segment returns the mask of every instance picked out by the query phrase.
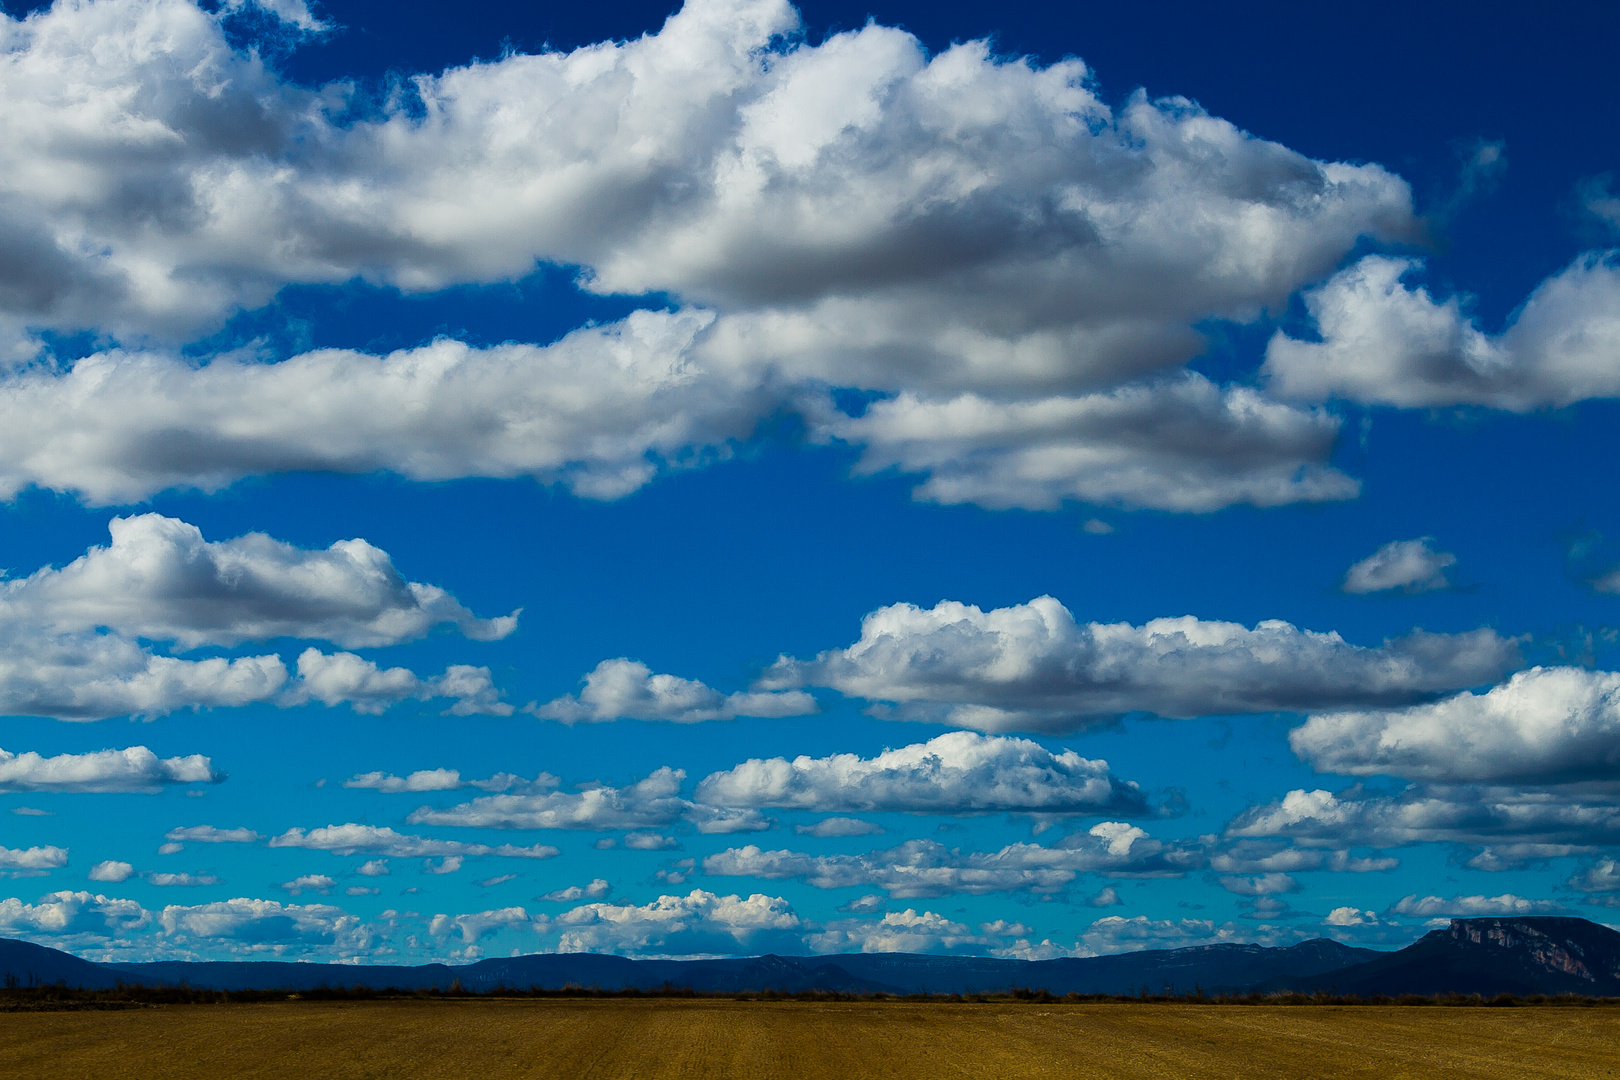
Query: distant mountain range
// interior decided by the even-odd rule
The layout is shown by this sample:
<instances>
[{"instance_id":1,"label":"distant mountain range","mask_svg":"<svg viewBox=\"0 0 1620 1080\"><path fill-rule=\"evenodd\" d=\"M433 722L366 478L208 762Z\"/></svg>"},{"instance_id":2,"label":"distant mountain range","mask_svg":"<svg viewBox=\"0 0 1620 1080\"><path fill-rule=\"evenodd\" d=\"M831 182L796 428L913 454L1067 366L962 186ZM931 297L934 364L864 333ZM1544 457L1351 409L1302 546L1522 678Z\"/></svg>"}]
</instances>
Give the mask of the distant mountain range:
<instances>
[{"instance_id":1,"label":"distant mountain range","mask_svg":"<svg viewBox=\"0 0 1620 1080\"><path fill-rule=\"evenodd\" d=\"M700 993L819 990L852 993L985 993L1025 987L1063 993L1231 993L1320 990L1361 995L1472 993L1620 995L1620 933L1582 918L1457 919L1398 952L1381 952L1319 939L1284 948L1231 944L1038 961L891 953L697 960L636 960L600 954L543 954L484 960L469 965L367 966L274 962L171 962L99 964L25 941L0 939L0 976L23 986L57 983L86 988L110 988L119 984L184 985L206 989L302 990L364 986L375 988L492 990L498 987L558 989L570 984L607 990L689 987Z\"/></svg>"}]
</instances>

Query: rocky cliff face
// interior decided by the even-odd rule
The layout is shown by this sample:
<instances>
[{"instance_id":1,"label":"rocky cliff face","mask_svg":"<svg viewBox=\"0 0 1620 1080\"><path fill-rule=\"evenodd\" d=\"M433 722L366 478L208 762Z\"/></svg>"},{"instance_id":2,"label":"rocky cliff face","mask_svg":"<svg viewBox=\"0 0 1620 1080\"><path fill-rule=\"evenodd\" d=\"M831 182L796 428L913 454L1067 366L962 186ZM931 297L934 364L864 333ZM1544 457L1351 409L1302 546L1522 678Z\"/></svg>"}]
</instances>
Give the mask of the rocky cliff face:
<instances>
[{"instance_id":1,"label":"rocky cliff face","mask_svg":"<svg viewBox=\"0 0 1620 1080\"><path fill-rule=\"evenodd\" d=\"M1620 996L1620 932L1584 919L1549 917L1456 919L1395 954L1309 978L1289 980L1285 985L1297 989L1327 989L1350 994L1515 994L1519 995L1572 993L1593 996ZM1276 982L1267 989L1282 988Z\"/></svg>"},{"instance_id":2,"label":"rocky cliff face","mask_svg":"<svg viewBox=\"0 0 1620 1080\"><path fill-rule=\"evenodd\" d=\"M1551 972L1580 979L1594 985L1620 980L1620 933L1582 919L1570 918L1477 918L1452 920L1448 929L1436 932L1446 935L1460 947L1474 946L1516 953L1531 964Z\"/></svg>"}]
</instances>

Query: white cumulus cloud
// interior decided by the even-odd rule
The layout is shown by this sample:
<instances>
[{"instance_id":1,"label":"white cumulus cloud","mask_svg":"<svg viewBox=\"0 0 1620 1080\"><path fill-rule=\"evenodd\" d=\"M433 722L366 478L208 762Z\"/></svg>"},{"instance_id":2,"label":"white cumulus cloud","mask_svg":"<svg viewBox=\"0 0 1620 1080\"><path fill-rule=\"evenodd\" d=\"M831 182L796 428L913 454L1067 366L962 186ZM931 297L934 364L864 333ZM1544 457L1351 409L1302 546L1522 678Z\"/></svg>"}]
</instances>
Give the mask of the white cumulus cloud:
<instances>
[{"instance_id":1,"label":"white cumulus cloud","mask_svg":"<svg viewBox=\"0 0 1620 1080\"><path fill-rule=\"evenodd\" d=\"M0 750L0 791L121 792L156 791L167 785L221 782L225 777L213 769L209 758L199 755L161 759L144 745L118 750L107 750L78 754L63 754L47 758L33 752L16 753Z\"/></svg>"},{"instance_id":2,"label":"white cumulus cloud","mask_svg":"<svg viewBox=\"0 0 1620 1080\"><path fill-rule=\"evenodd\" d=\"M1391 242L1416 235L1408 185L1378 166L1319 162L1247 134L1180 98L1105 105L1078 59L1043 67L967 41L930 57L909 33L875 23L811 44L785 0L692 0L656 33L559 52L508 55L410 79L411 92L349 119L343 83L316 92L287 83L224 32L225 18L184 0L100 0L6 20L8 47L0 73L0 331L14 360L39 353L38 330L95 329L127 345L59 369L46 361L0 380L0 492L35 484L102 502L136 499L168 486L218 487L246 474L294 470L393 471L418 478L531 475L597 498L625 494L668 466L711 459L780 407L804 409L816 434L868 444L866 466L924 471L922 498L1041 506L1072 498L1181 509L1349 497L1356 484L1326 465L1333 419L1188 378L1152 381L1202 351L1199 325L1216 318L1250 323L1329 271L1364 237ZM334 350L263 365L227 357L190 365L150 345L185 339L295 283L371 282L415 292L523 277L539 263L580 266L588 290L674 297L678 308L578 332L554 347L504 346L478 354L450 341L382 359ZM913 396L862 418L827 410L827 385ZM321 25L299 0L263 0L290 28L313 33Z\"/></svg>"},{"instance_id":3,"label":"white cumulus cloud","mask_svg":"<svg viewBox=\"0 0 1620 1080\"><path fill-rule=\"evenodd\" d=\"M711 774L698 785L697 800L719 806L789 808L822 811L907 811L916 813L1026 811L1103 814L1146 810L1146 799L1138 786L1113 776L1106 762L1083 758L1072 751L1055 753L1030 740L953 731L923 743L887 750L871 759L843 753L823 758L751 759L727 771Z\"/></svg>"},{"instance_id":4,"label":"white cumulus cloud","mask_svg":"<svg viewBox=\"0 0 1620 1080\"><path fill-rule=\"evenodd\" d=\"M1409 593L1419 593L1446 589L1451 585L1444 572L1457 562L1454 554L1433 550L1431 536L1387 543L1372 554L1352 565L1346 573L1342 586L1346 593L1361 594L1397 590Z\"/></svg>"},{"instance_id":5,"label":"white cumulus cloud","mask_svg":"<svg viewBox=\"0 0 1620 1080\"><path fill-rule=\"evenodd\" d=\"M488 668L452 664L441 676L425 679L405 667L383 668L375 662L346 651L328 655L311 646L297 657L297 678L281 697L281 704L298 705L313 699L329 706L347 704L358 713L379 714L402 700L453 699L448 712L454 715L511 715L514 707L501 701Z\"/></svg>"},{"instance_id":6,"label":"white cumulus cloud","mask_svg":"<svg viewBox=\"0 0 1620 1080\"><path fill-rule=\"evenodd\" d=\"M361 540L342 541L323 551L303 550L257 533L222 542L206 541L196 526L155 513L111 521L111 545L95 548L60 569L48 566L24 578L0 581L0 713L87 721L122 715L150 718L179 710L271 703L287 707L313 700L375 713L402 699L449 698L452 714L509 714L485 668L454 664L438 677L424 678L404 668L384 669L351 653L305 649L293 678L279 654L189 659L158 654L142 641L166 642L178 650L280 636L380 645L418 638L440 623L456 625L467 636L488 641L515 629L517 615L479 620L439 587L404 580L385 553Z\"/></svg>"},{"instance_id":7,"label":"white cumulus cloud","mask_svg":"<svg viewBox=\"0 0 1620 1080\"><path fill-rule=\"evenodd\" d=\"M452 625L477 641L506 637L516 626L516 615L480 620L440 587L405 580L386 553L361 539L342 540L323 550L302 549L258 532L223 541L207 541L196 525L150 512L109 522L111 544L93 548L62 568L47 567L0 585L0 619L65 633L105 628L130 637L177 642L182 648L284 637L325 640L352 647L387 645L418 638L440 623Z\"/></svg>"},{"instance_id":8,"label":"white cumulus cloud","mask_svg":"<svg viewBox=\"0 0 1620 1080\"><path fill-rule=\"evenodd\" d=\"M281 883L280 888L296 896L305 891L310 891L325 894L335 887L336 882L330 876L318 874L304 874L286 882Z\"/></svg>"},{"instance_id":9,"label":"white cumulus cloud","mask_svg":"<svg viewBox=\"0 0 1620 1080\"><path fill-rule=\"evenodd\" d=\"M1013 844L993 852L964 852L930 840L910 840L893 848L856 855L810 855L787 850L764 850L755 845L728 849L702 860L703 872L715 876L740 876L771 880L800 880L816 888L876 887L897 898L1012 892L1048 894L1065 890L1080 874L1093 873L1141 877L1176 876L1198 865L1199 856L1153 839L1140 828L1119 822L1105 822L1053 845Z\"/></svg>"},{"instance_id":10,"label":"white cumulus cloud","mask_svg":"<svg viewBox=\"0 0 1620 1080\"><path fill-rule=\"evenodd\" d=\"M269 847L303 848L328 851L342 856L362 853L404 858L455 858L486 855L536 859L552 858L560 854L557 848L544 845L518 846L507 844L496 846L447 841L400 833L390 828L353 823L346 823L307 830L294 828L269 839Z\"/></svg>"},{"instance_id":11,"label":"white cumulus cloud","mask_svg":"<svg viewBox=\"0 0 1620 1080\"><path fill-rule=\"evenodd\" d=\"M81 934L104 938L128 932L144 926L151 920L151 915L136 902L83 891L60 891L45 895L32 905L15 898L0 899L0 926L14 932L28 932L55 935Z\"/></svg>"},{"instance_id":12,"label":"white cumulus cloud","mask_svg":"<svg viewBox=\"0 0 1620 1080\"><path fill-rule=\"evenodd\" d=\"M570 886L547 893L537 899L553 902L576 902L582 899L600 899L607 896L612 890L611 884L605 879L595 878L583 886Z\"/></svg>"},{"instance_id":13,"label":"white cumulus cloud","mask_svg":"<svg viewBox=\"0 0 1620 1080\"><path fill-rule=\"evenodd\" d=\"M506 908L452 916L441 914L435 915L429 922L429 933L434 937L441 940L457 934L465 945L473 945L490 933L503 929L513 929L527 927L530 923L529 915L522 906L514 906Z\"/></svg>"},{"instance_id":14,"label":"white cumulus cloud","mask_svg":"<svg viewBox=\"0 0 1620 1080\"><path fill-rule=\"evenodd\" d=\"M1271 391L1289 399L1322 400L1333 397L1410 408L1474 404L1519 412L1620 395L1620 371L1613 359L1620 347L1620 270L1613 252L1589 252L1541 283L1497 336L1482 331L1457 296L1437 302L1425 287L1408 285L1404 280L1421 266L1412 260L1373 255L1362 259L1304 297L1322 341L1299 341L1279 332L1268 345L1264 370Z\"/></svg>"},{"instance_id":15,"label":"white cumulus cloud","mask_svg":"<svg viewBox=\"0 0 1620 1080\"><path fill-rule=\"evenodd\" d=\"M1374 647L1354 646L1335 633L1312 632L1275 619L1249 627L1191 617L1156 619L1143 625L1079 623L1057 599L1041 597L1024 604L987 611L947 600L928 610L904 602L879 609L863 618L860 640L846 649L824 652L810 662L783 657L765 674L764 686L818 685L880 703L880 714L990 730L1066 731L1135 711L1169 717L1401 704L1497 678L1518 661L1517 646L1488 629L1450 635L1415 632Z\"/></svg>"},{"instance_id":16,"label":"white cumulus cloud","mask_svg":"<svg viewBox=\"0 0 1620 1080\"><path fill-rule=\"evenodd\" d=\"M1408 917L1455 917L1468 918L1498 916L1535 916L1571 914L1567 908L1555 901L1526 899L1509 893L1496 896L1473 895L1445 898L1434 895L1420 897L1416 894L1407 895L1393 905L1388 913Z\"/></svg>"},{"instance_id":17,"label":"white cumulus cloud","mask_svg":"<svg viewBox=\"0 0 1620 1080\"><path fill-rule=\"evenodd\" d=\"M558 952L611 952L623 955L670 956L768 950L774 942L788 952L802 946L794 934L803 924L787 900L756 893L745 898L737 895L722 896L697 888L685 896L664 895L645 905L593 903L574 908L554 918L553 925L561 930Z\"/></svg>"},{"instance_id":18,"label":"white cumulus cloud","mask_svg":"<svg viewBox=\"0 0 1620 1080\"><path fill-rule=\"evenodd\" d=\"M1354 790L1337 794L1324 790L1292 790L1276 801L1246 809L1227 825L1229 838L1287 838L1303 844L1340 848L1364 846L1377 848L1436 843L1453 845L1474 852L1466 864L1474 869L1502 870L1551 859L1589 853L1620 843L1620 805L1609 791L1519 786L1438 786L1412 788L1395 795L1372 794Z\"/></svg>"},{"instance_id":19,"label":"white cumulus cloud","mask_svg":"<svg viewBox=\"0 0 1620 1080\"><path fill-rule=\"evenodd\" d=\"M604 660L585 677L583 689L577 694L561 697L542 705L532 705L525 710L543 718L560 720L567 724L625 719L653 720L689 723L711 720L729 720L740 716L759 717L784 717L815 713L817 706L812 696L802 691L772 692L740 692L724 695L701 682L666 674L655 674L644 663L624 658Z\"/></svg>"},{"instance_id":20,"label":"white cumulus cloud","mask_svg":"<svg viewBox=\"0 0 1620 1080\"><path fill-rule=\"evenodd\" d=\"M130 878L135 872L133 865L129 863L115 860L104 860L93 865L87 874L88 880L100 882L120 883Z\"/></svg>"},{"instance_id":21,"label":"white cumulus cloud","mask_svg":"<svg viewBox=\"0 0 1620 1080\"><path fill-rule=\"evenodd\" d=\"M624 829L654 829L682 820L692 822L700 832L719 833L765 829L770 823L751 808L734 808L697 803L680 795L685 771L662 767L636 783L619 788L596 784L574 792L544 790L484 796L443 810L423 806L408 816L409 823L484 828L609 830ZM543 777L534 787L550 788L551 777Z\"/></svg>"},{"instance_id":22,"label":"white cumulus cloud","mask_svg":"<svg viewBox=\"0 0 1620 1080\"><path fill-rule=\"evenodd\" d=\"M67 864L68 856L68 849L49 845L15 849L0 847L0 870L25 873L55 869Z\"/></svg>"},{"instance_id":23,"label":"white cumulus cloud","mask_svg":"<svg viewBox=\"0 0 1620 1080\"><path fill-rule=\"evenodd\" d=\"M1312 716L1289 736L1294 751L1321 771L1350 775L1384 774L1431 782L1547 783L1612 779L1620 762L1620 673L1561 667L1531 667L1482 693L1464 692L1439 701L1397 710L1357 711Z\"/></svg>"}]
</instances>

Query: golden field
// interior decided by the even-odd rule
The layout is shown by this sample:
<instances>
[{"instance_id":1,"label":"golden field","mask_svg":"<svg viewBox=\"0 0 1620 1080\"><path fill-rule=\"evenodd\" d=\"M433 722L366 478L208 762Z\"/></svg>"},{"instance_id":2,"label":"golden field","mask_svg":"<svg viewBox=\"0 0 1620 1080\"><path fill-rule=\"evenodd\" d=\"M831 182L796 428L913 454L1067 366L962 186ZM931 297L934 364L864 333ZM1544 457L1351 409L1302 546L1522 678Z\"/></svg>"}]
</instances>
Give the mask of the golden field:
<instances>
[{"instance_id":1,"label":"golden field","mask_svg":"<svg viewBox=\"0 0 1620 1080\"><path fill-rule=\"evenodd\" d=\"M0 1014L0 1077L111 1080L429 1078L437 1080L736 1078L743 1080L1013 1078L1336 1078L1443 1080L1454 1078L1620 1078L1620 1008L1553 1008L1285 1006L747 1001L658 999L616 1000L395 1001L161 1006L117 1011Z\"/></svg>"}]
</instances>

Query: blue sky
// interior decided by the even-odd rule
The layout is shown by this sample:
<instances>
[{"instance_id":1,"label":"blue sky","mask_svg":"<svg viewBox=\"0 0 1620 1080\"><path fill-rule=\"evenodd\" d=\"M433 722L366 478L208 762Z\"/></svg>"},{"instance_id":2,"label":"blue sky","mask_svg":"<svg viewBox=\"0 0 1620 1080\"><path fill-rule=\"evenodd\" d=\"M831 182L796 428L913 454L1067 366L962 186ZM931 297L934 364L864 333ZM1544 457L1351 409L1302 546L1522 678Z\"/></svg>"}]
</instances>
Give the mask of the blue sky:
<instances>
[{"instance_id":1,"label":"blue sky","mask_svg":"<svg viewBox=\"0 0 1620 1080\"><path fill-rule=\"evenodd\" d=\"M1579 4L1484 20L1460 4L1311 12L1278 5L1055 11L1050 4L865 6L712 0L667 7L96 0L7 10L0 53L0 566L0 808L0 931L105 959L264 957L406 963L562 949L656 956L895 949L1042 957L1238 940L1401 945L1452 915L1571 913L1602 920L1620 900L1619 536L1612 437L1620 379L1616 94L1599 51L1615 27Z\"/></svg>"}]
</instances>

